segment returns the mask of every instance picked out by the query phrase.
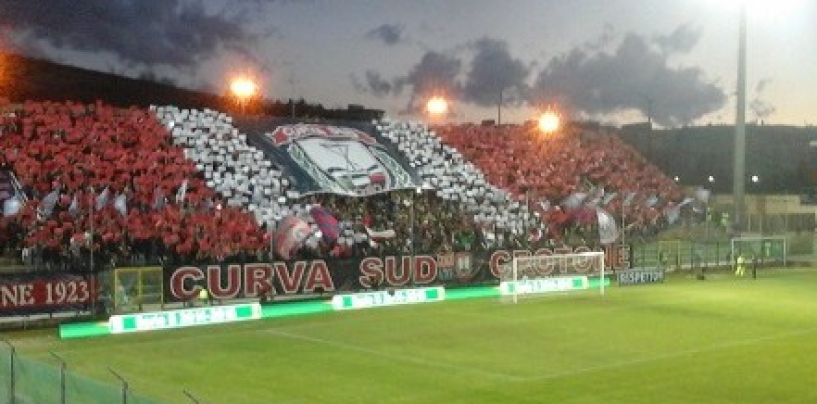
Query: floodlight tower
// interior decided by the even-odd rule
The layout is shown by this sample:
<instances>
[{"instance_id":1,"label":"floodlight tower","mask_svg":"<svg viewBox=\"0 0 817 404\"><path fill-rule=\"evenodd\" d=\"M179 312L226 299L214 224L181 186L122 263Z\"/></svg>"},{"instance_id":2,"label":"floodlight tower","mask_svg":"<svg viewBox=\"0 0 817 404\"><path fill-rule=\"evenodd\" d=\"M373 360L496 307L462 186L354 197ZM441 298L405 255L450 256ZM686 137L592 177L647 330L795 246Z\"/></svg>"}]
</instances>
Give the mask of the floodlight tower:
<instances>
[{"instance_id":1,"label":"floodlight tower","mask_svg":"<svg viewBox=\"0 0 817 404\"><path fill-rule=\"evenodd\" d=\"M744 220L745 204L745 173L746 133L745 124L746 102L746 33L747 25L746 10L747 6L744 0L739 4L739 25L738 56L736 102L736 118L734 142L733 191L734 205L734 216L733 220L734 230L741 231Z\"/></svg>"}]
</instances>

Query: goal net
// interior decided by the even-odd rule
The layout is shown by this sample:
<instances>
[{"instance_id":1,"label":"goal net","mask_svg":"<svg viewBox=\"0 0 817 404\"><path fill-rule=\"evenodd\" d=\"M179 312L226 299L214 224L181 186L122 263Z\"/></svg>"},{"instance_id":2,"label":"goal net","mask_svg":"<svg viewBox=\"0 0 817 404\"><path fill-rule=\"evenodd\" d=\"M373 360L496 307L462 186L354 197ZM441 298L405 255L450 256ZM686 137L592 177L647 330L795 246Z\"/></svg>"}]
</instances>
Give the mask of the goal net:
<instances>
[{"instance_id":1,"label":"goal net","mask_svg":"<svg viewBox=\"0 0 817 404\"><path fill-rule=\"evenodd\" d=\"M114 269L110 287L112 311L119 313L138 311L142 311L145 306L163 308L164 297L163 290L163 267L126 267Z\"/></svg>"},{"instance_id":2,"label":"goal net","mask_svg":"<svg viewBox=\"0 0 817 404\"><path fill-rule=\"evenodd\" d=\"M566 254L552 255L518 256L502 268L500 280L500 296L503 301L516 303L521 297L536 296L556 292L568 292L598 288L603 296L606 282L604 256L604 252L585 252Z\"/></svg>"},{"instance_id":3,"label":"goal net","mask_svg":"<svg viewBox=\"0 0 817 404\"><path fill-rule=\"evenodd\" d=\"M787 242L785 236L759 236L755 237L739 237L731 239L731 248L730 253L731 263L734 271L737 261L737 257L742 256L746 265L751 265L756 264L760 266L785 266L787 262Z\"/></svg>"}]
</instances>

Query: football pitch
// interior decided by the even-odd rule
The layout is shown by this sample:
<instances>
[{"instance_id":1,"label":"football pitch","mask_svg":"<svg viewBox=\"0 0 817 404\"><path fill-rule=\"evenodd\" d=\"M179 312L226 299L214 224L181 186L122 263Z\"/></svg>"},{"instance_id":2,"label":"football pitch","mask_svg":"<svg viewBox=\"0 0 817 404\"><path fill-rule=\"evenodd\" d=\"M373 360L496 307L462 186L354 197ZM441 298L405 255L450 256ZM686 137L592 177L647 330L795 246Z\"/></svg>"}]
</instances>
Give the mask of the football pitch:
<instances>
[{"instance_id":1,"label":"football pitch","mask_svg":"<svg viewBox=\"0 0 817 404\"><path fill-rule=\"evenodd\" d=\"M702 282L683 275L670 275L664 284L608 288L603 298L597 291L555 294L521 300L515 305L495 299L476 299L270 319L237 324L61 341L54 329L4 333L3 337L13 343L21 357L57 365L52 352L67 361L69 369L110 385L119 385L109 368L125 378L131 391L163 403L195 403L183 390L202 403L771 403L817 403L813 381L817 371L817 271L790 268L763 272L756 279L737 279L723 271Z\"/></svg>"}]
</instances>

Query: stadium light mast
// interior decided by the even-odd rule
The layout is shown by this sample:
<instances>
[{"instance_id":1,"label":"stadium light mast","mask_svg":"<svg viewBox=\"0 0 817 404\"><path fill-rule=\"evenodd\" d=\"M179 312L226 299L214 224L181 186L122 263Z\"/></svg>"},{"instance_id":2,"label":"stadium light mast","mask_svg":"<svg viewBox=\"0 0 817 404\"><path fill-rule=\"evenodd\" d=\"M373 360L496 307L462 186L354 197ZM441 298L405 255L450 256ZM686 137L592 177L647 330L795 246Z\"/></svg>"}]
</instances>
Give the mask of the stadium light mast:
<instances>
[{"instance_id":1,"label":"stadium light mast","mask_svg":"<svg viewBox=\"0 0 817 404\"><path fill-rule=\"evenodd\" d=\"M739 24L738 55L736 101L736 118L734 142L733 191L734 205L734 216L733 220L734 230L741 231L744 218L745 204L745 173L746 133L745 124L746 102L746 54L747 4L743 0L739 5Z\"/></svg>"}]
</instances>

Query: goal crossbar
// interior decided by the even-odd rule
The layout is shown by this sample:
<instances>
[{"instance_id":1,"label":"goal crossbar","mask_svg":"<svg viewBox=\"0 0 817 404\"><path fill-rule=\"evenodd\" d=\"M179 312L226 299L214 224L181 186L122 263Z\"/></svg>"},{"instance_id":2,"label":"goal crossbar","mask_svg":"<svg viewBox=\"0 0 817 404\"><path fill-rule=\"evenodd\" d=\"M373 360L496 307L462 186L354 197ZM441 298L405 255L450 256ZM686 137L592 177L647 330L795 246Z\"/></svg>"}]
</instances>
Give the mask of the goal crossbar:
<instances>
[{"instance_id":1,"label":"goal crossbar","mask_svg":"<svg viewBox=\"0 0 817 404\"><path fill-rule=\"evenodd\" d=\"M787 251L788 249L786 236L744 236L730 239L730 249L731 265L735 268L738 256L743 255L746 261L750 261L756 259L766 262L771 261L779 261L784 267L787 263Z\"/></svg>"},{"instance_id":2,"label":"goal crossbar","mask_svg":"<svg viewBox=\"0 0 817 404\"><path fill-rule=\"evenodd\" d=\"M512 259L510 267L505 266L500 285L500 295L506 297L511 296L513 303L517 302L520 295L535 295L553 292L564 292L589 289L591 285L591 278L598 277L600 293L604 294L605 280L605 268L604 253L599 251L577 253L548 255L517 256Z\"/></svg>"}]
</instances>

